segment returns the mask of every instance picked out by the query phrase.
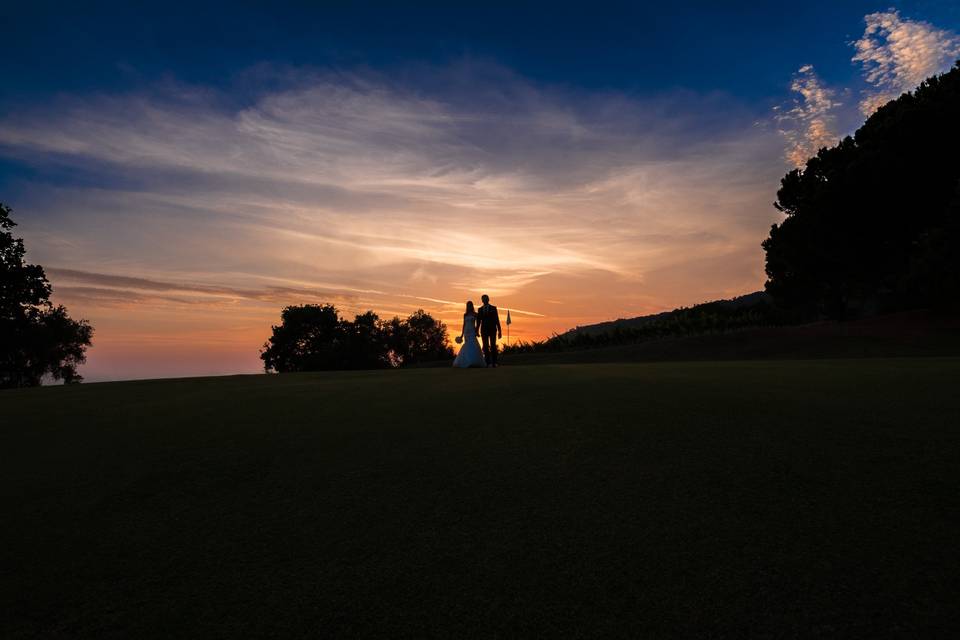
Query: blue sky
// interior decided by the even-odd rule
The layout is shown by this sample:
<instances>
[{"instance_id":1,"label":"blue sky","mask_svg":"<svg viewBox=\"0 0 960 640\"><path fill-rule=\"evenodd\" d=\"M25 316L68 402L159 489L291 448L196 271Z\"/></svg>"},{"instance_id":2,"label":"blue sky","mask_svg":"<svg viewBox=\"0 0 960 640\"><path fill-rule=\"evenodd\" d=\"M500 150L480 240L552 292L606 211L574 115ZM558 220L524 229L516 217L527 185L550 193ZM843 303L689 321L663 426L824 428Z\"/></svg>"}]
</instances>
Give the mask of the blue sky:
<instances>
[{"instance_id":1,"label":"blue sky","mask_svg":"<svg viewBox=\"0 0 960 640\"><path fill-rule=\"evenodd\" d=\"M138 3L96 3L65 7L65 3L8 3L0 15L7 26L1 67L4 97L132 87L170 73L187 82L228 85L238 72L267 60L297 66L369 67L404 74L411 63L441 64L467 56L493 60L530 79L593 90L614 89L648 94L679 86L699 91L724 91L749 99L773 99L784 91L790 73L802 63L813 63L828 80L849 84L858 75L849 63L849 43L861 34L863 15L893 7L907 14L956 31L960 10L956 2L817 2L796 3L768 2L570 3L484 3L480 6L451 7L451 3L246 3L160 3L145 9Z\"/></svg>"},{"instance_id":2,"label":"blue sky","mask_svg":"<svg viewBox=\"0 0 960 640\"><path fill-rule=\"evenodd\" d=\"M424 307L456 327L465 300L486 292L514 312L514 335L533 339L580 324L647 313L758 290L764 281L761 241L780 214L771 207L781 175L852 130L876 107L960 58L960 5L954 2L640 3L574 5L486 3L481 7L347 3L193 4L147 8L121 3L69 8L43 2L3 6L4 52L0 64L0 199L13 207L31 259L46 266L57 299L98 330L85 374L92 379L256 371L258 349L284 304L333 301L347 314L373 309L388 317Z\"/></svg>"}]
</instances>

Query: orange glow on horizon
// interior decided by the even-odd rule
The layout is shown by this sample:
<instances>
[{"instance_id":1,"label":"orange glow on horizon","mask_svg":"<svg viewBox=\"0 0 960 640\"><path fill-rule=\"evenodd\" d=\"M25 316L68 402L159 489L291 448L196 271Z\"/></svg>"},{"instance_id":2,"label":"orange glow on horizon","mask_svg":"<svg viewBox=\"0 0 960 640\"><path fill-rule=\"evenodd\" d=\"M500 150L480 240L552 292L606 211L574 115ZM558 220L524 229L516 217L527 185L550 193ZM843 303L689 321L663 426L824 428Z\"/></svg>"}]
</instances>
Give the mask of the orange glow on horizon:
<instances>
[{"instance_id":1,"label":"orange glow on horizon","mask_svg":"<svg viewBox=\"0 0 960 640\"><path fill-rule=\"evenodd\" d=\"M72 96L0 118L0 143L13 157L75 169L90 180L35 189L37 196L24 207L12 202L32 262L45 266L57 301L95 326L94 345L81 372L90 380L259 370L258 352L285 305L331 302L347 317L373 309L380 317L407 316L420 307L446 322L451 336L459 334L464 302L487 293L501 310L514 309L510 340L539 340L579 325L637 316L758 290L764 279L760 242L779 215L768 203L783 169L781 134L731 110L727 127L705 126L702 113L717 111L715 98L682 94L645 97L602 94L572 106L566 95L512 74L476 77L477 101L428 96L380 78L292 71L279 86L270 85L241 105L213 90L162 84L142 93Z\"/></svg>"},{"instance_id":2,"label":"orange glow on horizon","mask_svg":"<svg viewBox=\"0 0 960 640\"><path fill-rule=\"evenodd\" d=\"M102 302L106 297L102 290L97 301L85 298L72 281L78 275L58 279L66 283L60 287L54 278L54 302L66 304L73 316L89 320L95 328L94 344L81 371L89 381L120 379L216 375L263 372L259 351L271 333L271 326L279 322L281 309L286 305L328 302L322 296L298 298L292 294L285 300L261 300L227 296L211 300L203 294L177 291L178 301L144 298L128 302L118 301ZM544 339L580 325L662 311L663 307L639 305L625 312L599 307L592 313L575 299L567 304L553 298L524 301L519 310L509 305L521 300L514 295L492 300L499 307L504 330L503 344L507 343L506 312L511 310L510 343ZM453 338L461 332L463 308L461 303L419 300L395 301L385 295L382 305L362 304L347 300L330 300L345 318L371 309L382 318L404 317L421 308L445 323L450 343L456 349ZM129 290L117 288L117 297L130 294ZM545 313L526 311L537 304Z\"/></svg>"}]
</instances>

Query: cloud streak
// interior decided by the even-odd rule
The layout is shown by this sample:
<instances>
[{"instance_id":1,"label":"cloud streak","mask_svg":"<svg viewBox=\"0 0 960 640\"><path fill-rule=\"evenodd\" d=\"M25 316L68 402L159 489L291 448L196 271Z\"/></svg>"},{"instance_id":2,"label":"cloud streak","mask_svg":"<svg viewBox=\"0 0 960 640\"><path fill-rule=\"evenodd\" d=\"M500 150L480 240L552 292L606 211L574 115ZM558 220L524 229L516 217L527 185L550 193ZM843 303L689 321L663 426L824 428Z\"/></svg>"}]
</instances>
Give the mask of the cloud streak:
<instances>
[{"instance_id":1,"label":"cloud streak","mask_svg":"<svg viewBox=\"0 0 960 640\"><path fill-rule=\"evenodd\" d=\"M282 305L329 299L350 314L372 308L383 315L406 314L423 305L456 328L464 301L485 292L523 318L512 327L515 337L539 337L586 322L639 314L753 290L763 282L760 241L774 218L768 192L779 175L777 138L752 126L752 116L728 98L680 93L641 100L617 94L571 94L534 85L501 68L437 69L431 76L441 88L427 92L371 75L286 70L254 99L237 108L217 92L167 83L135 94L73 96L12 113L0 121L0 155L33 167L40 178L22 186L29 198L18 205L33 260L49 265L56 292L96 324L101 344L120 334L128 345L133 329L114 326L117 310L155 344L167 344L177 332L208 337L215 326L243 341L253 357ZM73 181L45 182L43 176L65 168Z\"/></svg>"}]
</instances>

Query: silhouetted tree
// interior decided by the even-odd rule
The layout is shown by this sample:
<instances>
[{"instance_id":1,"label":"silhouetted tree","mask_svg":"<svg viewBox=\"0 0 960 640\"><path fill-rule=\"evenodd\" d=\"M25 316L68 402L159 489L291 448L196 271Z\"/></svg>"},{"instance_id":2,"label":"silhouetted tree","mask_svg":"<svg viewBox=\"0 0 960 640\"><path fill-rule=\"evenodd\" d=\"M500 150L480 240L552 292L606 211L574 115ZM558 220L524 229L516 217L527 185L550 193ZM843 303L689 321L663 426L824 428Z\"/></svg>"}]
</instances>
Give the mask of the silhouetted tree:
<instances>
[{"instance_id":1,"label":"silhouetted tree","mask_svg":"<svg viewBox=\"0 0 960 640\"><path fill-rule=\"evenodd\" d=\"M957 306L960 293L960 186L957 195L949 207L944 224L922 232L916 242L908 270L899 286L910 306L953 307Z\"/></svg>"},{"instance_id":2,"label":"silhouetted tree","mask_svg":"<svg viewBox=\"0 0 960 640\"><path fill-rule=\"evenodd\" d=\"M73 321L63 306L55 306L50 302L51 286L41 266L24 263L25 249L22 239L14 238L11 231L15 224L10 218L11 209L0 203L0 388L39 385L46 374L68 383L79 382L82 378L77 372L77 367L85 361L85 350L91 343L92 329L86 321Z\"/></svg>"},{"instance_id":3,"label":"silhouetted tree","mask_svg":"<svg viewBox=\"0 0 960 640\"><path fill-rule=\"evenodd\" d=\"M350 355L348 368L365 369L372 369L383 368L392 366L392 362L389 356L388 334L378 316L372 311L368 311L363 314L357 315L352 323L348 323L348 328L350 339Z\"/></svg>"},{"instance_id":4,"label":"silhouetted tree","mask_svg":"<svg viewBox=\"0 0 960 640\"><path fill-rule=\"evenodd\" d=\"M281 325L272 327L273 334L264 345L261 355L266 370L282 372L328 370L345 368L347 347L350 339L349 332L333 305L287 306L281 313Z\"/></svg>"},{"instance_id":5,"label":"silhouetted tree","mask_svg":"<svg viewBox=\"0 0 960 640\"><path fill-rule=\"evenodd\" d=\"M389 323L388 338L392 359L403 365L439 360L453 357L453 351L447 340L447 327L442 323L421 309L402 321L396 317Z\"/></svg>"},{"instance_id":6,"label":"silhouetted tree","mask_svg":"<svg viewBox=\"0 0 960 640\"><path fill-rule=\"evenodd\" d=\"M452 357L453 353L446 341L446 327L421 310L404 320L397 317L384 323L372 310L359 315L351 322L340 317L335 307L331 305L288 306L281 313L281 325L273 327L273 334L264 345L261 355L266 370L279 372L387 368Z\"/></svg>"},{"instance_id":7,"label":"silhouetted tree","mask_svg":"<svg viewBox=\"0 0 960 640\"><path fill-rule=\"evenodd\" d=\"M790 171L782 180L775 205L787 218L774 226L763 245L766 254L767 290L781 305L835 317L853 313L936 304L940 296L956 297L958 291L955 256L957 208L954 204L960 181L960 62L950 72L925 80L919 87L878 109L854 135L808 159L804 168Z\"/></svg>"}]
</instances>

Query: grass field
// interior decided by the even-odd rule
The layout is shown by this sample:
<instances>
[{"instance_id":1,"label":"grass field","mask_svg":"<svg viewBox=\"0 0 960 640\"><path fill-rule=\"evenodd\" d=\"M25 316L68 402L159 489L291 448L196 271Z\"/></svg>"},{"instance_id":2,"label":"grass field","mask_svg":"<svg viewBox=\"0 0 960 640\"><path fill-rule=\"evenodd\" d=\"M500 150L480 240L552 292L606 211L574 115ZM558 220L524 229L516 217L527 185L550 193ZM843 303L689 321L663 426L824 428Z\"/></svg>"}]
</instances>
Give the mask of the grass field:
<instances>
[{"instance_id":1,"label":"grass field","mask_svg":"<svg viewBox=\"0 0 960 640\"><path fill-rule=\"evenodd\" d=\"M457 371L446 369L238 377L99 384L0 392L2 487L3 637L233 637L247 635L378 637L952 637L960 628L960 358L560 365Z\"/></svg>"}]
</instances>

